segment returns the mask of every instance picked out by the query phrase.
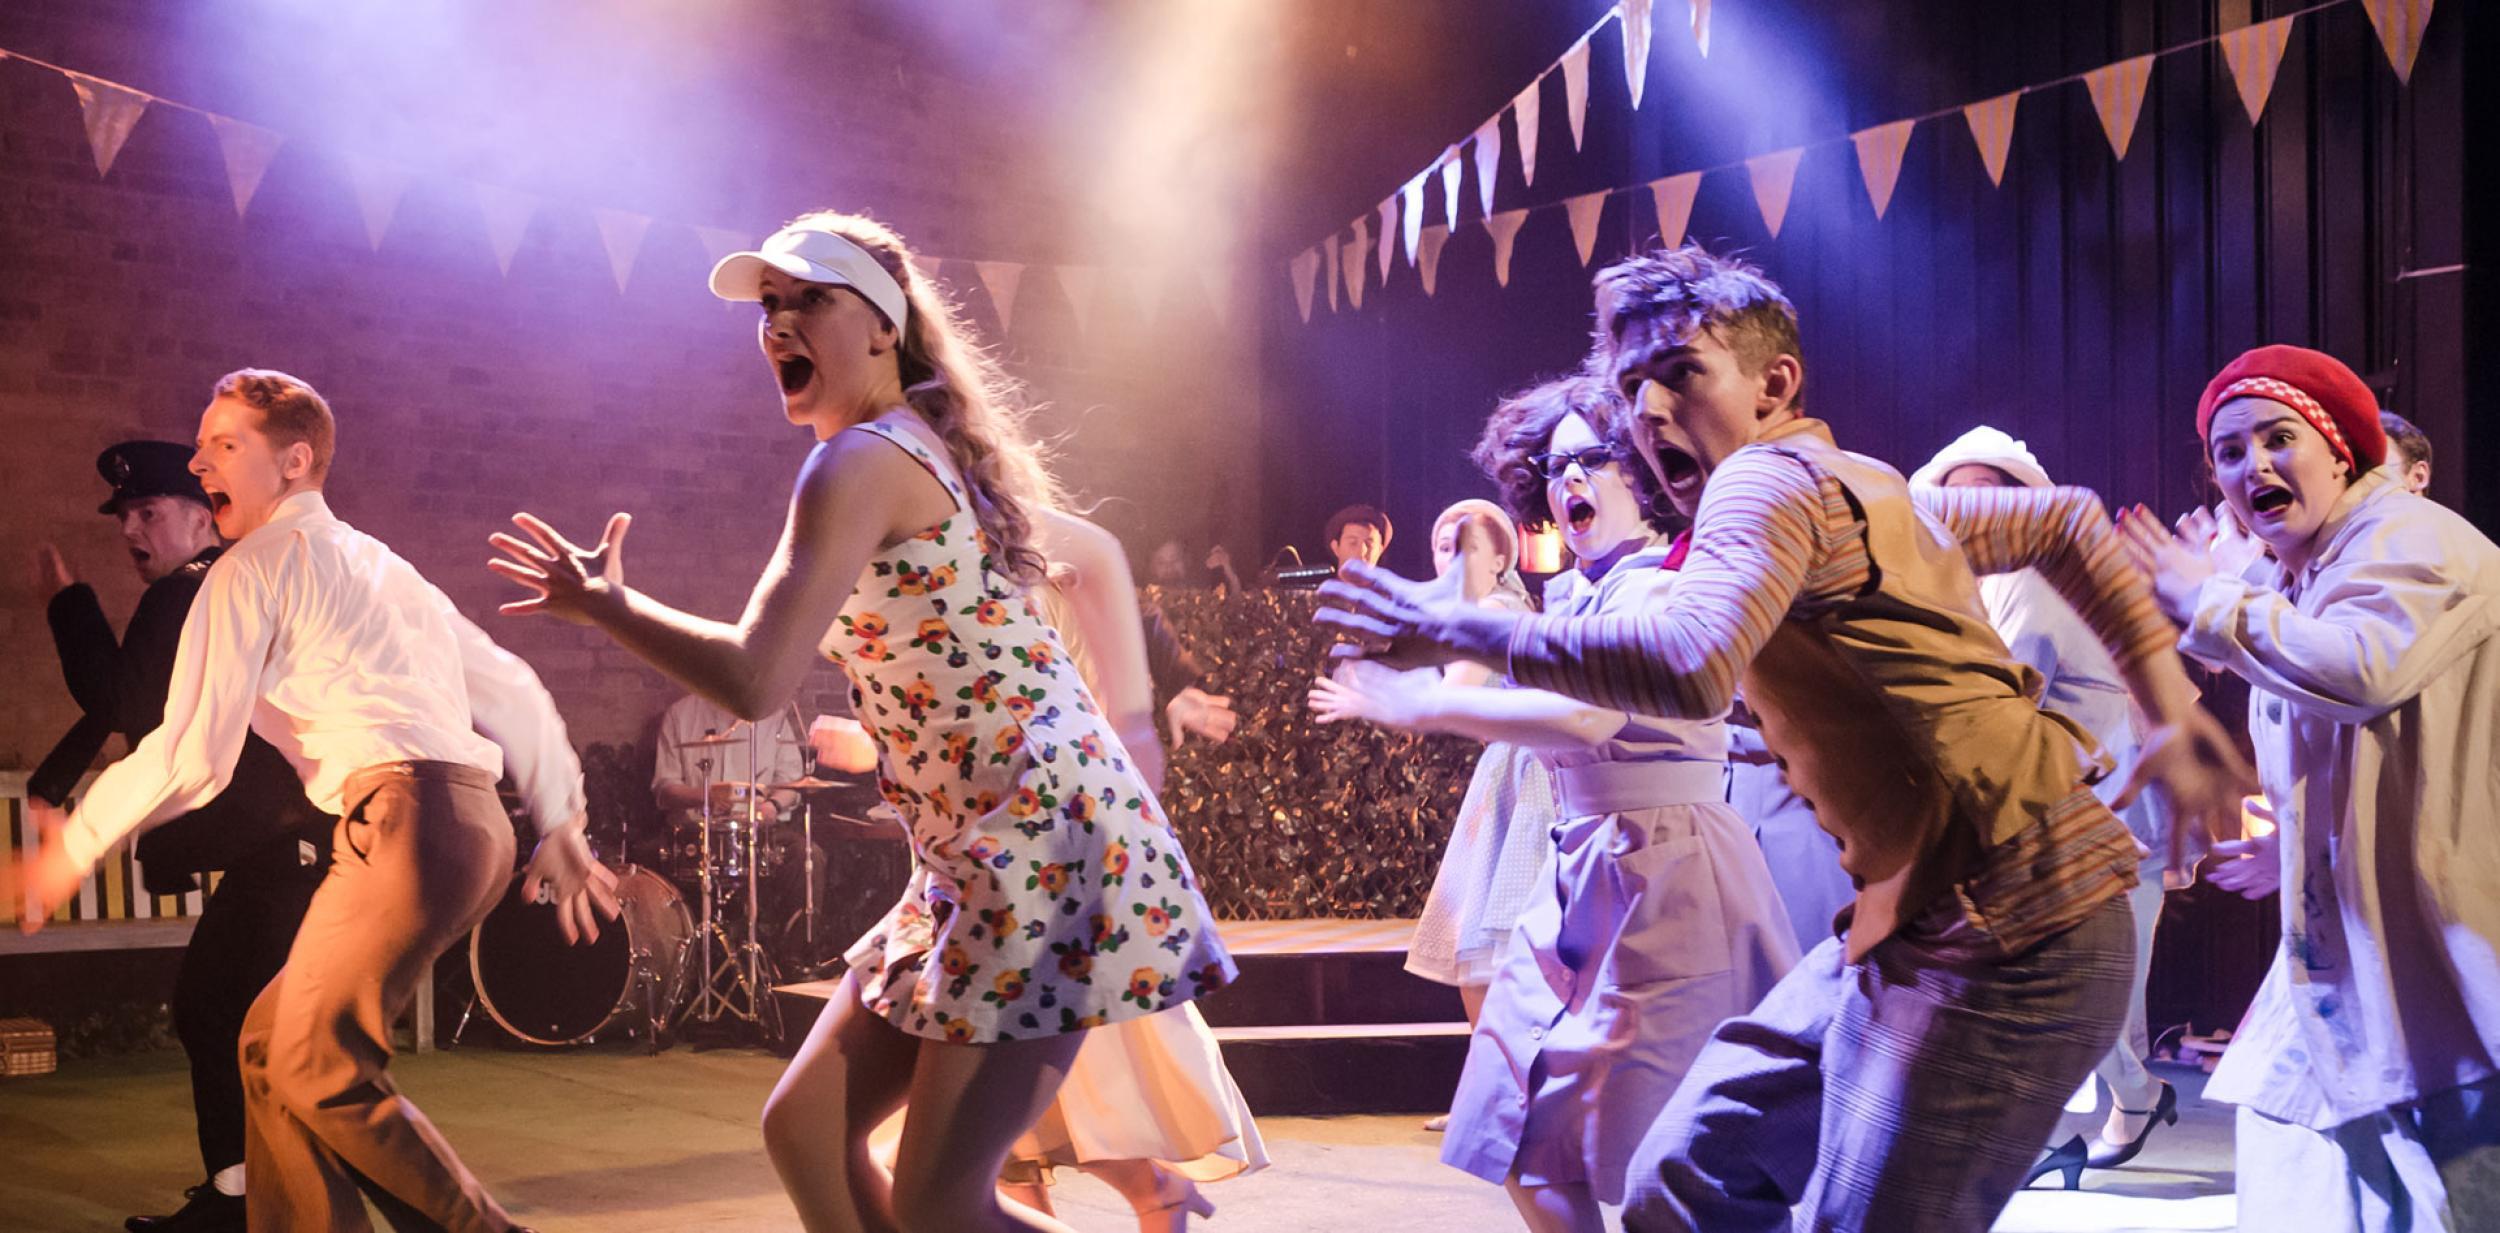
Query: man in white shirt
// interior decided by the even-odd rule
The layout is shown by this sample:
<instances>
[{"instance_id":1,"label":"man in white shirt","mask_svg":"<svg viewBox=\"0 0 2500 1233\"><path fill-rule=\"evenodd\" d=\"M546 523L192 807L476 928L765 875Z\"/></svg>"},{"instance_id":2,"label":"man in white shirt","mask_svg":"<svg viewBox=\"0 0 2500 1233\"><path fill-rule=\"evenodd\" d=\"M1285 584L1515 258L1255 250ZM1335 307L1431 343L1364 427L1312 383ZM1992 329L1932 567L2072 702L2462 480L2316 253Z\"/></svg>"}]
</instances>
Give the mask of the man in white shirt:
<instances>
[{"instance_id":1,"label":"man in white shirt","mask_svg":"<svg viewBox=\"0 0 2500 1233\"><path fill-rule=\"evenodd\" d=\"M247 369L222 378L203 416L192 467L209 496L218 530L235 544L209 571L183 625L162 724L99 778L73 816L32 804L43 845L25 869L0 856L0 892L32 900L22 927L35 930L115 841L204 804L227 784L248 730L266 738L296 768L316 806L339 815L333 871L313 899L284 969L253 1002L242 1032L252 1230L366 1229L360 1187L394 1218L467 1233L503 1233L512 1223L388 1075L389 1029L439 958L505 895L514 861L513 832L494 787L508 765L542 834L523 891L555 902L567 937L596 936L596 914L615 915L614 878L587 851L579 766L549 697L527 665L495 645L401 558L331 515L322 494L336 433L328 405L307 383L281 373Z\"/></svg>"},{"instance_id":2,"label":"man in white shirt","mask_svg":"<svg viewBox=\"0 0 2500 1233\"><path fill-rule=\"evenodd\" d=\"M690 693L670 705L661 715L652 786L654 797L674 827L691 827L701 818L704 784L789 783L806 774L800 734L791 727L789 709L749 726L722 706ZM798 801L795 790L770 794L759 806L759 815L768 824L789 813ZM716 804L715 819L746 818L746 808L742 796L728 812ZM723 745L703 745L696 742L724 734L734 738Z\"/></svg>"}]
</instances>

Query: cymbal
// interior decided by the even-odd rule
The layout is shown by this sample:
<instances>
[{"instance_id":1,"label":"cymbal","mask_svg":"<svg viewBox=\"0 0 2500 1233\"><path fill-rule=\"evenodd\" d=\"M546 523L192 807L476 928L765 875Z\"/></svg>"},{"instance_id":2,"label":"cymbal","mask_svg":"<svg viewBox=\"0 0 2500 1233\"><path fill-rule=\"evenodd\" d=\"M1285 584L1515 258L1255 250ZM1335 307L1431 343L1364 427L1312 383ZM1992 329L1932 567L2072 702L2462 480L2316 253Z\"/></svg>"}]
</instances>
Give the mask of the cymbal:
<instances>
[{"instance_id":1,"label":"cymbal","mask_svg":"<svg viewBox=\"0 0 2500 1233\"><path fill-rule=\"evenodd\" d=\"M677 743L676 747L681 748L720 746L746 743L749 733L739 730L744 724L733 728L728 732Z\"/></svg>"},{"instance_id":2,"label":"cymbal","mask_svg":"<svg viewBox=\"0 0 2500 1233\"><path fill-rule=\"evenodd\" d=\"M811 775L795 780L767 785L766 790L772 792L817 790L850 786L855 783L856 779L828 779Z\"/></svg>"}]
</instances>

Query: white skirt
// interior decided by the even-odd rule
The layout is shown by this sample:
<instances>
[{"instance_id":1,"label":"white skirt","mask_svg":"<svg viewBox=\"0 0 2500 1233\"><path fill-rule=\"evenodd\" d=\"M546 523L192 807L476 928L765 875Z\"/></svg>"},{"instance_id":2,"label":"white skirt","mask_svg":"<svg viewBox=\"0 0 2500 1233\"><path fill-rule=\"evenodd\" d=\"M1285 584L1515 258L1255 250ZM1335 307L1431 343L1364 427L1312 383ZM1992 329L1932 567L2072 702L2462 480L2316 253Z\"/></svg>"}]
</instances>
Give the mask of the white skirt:
<instances>
[{"instance_id":1,"label":"white skirt","mask_svg":"<svg viewBox=\"0 0 2500 1233\"><path fill-rule=\"evenodd\" d=\"M1430 981L1453 986L1490 984L1517 921L1537 895L1552 851L1552 831L1560 816L1552 769L1524 748L1496 741L1487 745L1475 769L1408 952L1405 969Z\"/></svg>"},{"instance_id":2,"label":"white skirt","mask_svg":"<svg viewBox=\"0 0 2500 1233\"><path fill-rule=\"evenodd\" d=\"M1089 1030L1051 1107L1013 1148L1011 1158L1055 1166L1076 1166L1091 1161L1147 1160L1197 1182L1213 1182L1266 1167L1268 1159L1250 1111L1224 1065L1218 1043L1193 1003Z\"/></svg>"}]
</instances>

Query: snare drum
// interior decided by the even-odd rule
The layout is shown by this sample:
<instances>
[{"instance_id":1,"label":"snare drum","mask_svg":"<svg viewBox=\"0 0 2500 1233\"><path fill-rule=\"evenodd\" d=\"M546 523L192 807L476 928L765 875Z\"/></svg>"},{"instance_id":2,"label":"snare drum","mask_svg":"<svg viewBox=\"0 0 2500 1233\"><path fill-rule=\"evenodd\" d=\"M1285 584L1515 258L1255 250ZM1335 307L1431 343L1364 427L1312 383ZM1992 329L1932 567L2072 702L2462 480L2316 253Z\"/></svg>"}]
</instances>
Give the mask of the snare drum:
<instances>
[{"instance_id":1,"label":"snare drum","mask_svg":"<svg viewBox=\"0 0 2500 1233\"><path fill-rule=\"evenodd\" d=\"M618 875L619 918L601 923L597 942L578 946L565 942L553 907L522 901L518 884L472 933L470 964L480 1004L496 1022L521 1040L543 1045L587 1044L614 1025L647 1029L673 1013L679 975L695 926L679 892L655 872L629 864Z\"/></svg>"}]
</instances>

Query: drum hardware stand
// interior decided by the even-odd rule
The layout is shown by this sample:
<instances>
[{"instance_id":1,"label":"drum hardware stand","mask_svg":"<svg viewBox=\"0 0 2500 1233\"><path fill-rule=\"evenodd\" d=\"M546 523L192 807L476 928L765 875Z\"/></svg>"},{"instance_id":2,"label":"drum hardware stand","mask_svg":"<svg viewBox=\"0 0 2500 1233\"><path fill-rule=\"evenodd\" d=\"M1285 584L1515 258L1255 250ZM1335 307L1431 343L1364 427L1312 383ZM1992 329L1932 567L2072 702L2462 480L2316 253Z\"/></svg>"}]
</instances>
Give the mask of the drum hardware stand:
<instances>
[{"instance_id":1,"label":"drum hardware stand","mask_svg":"<svg viewBox=\"0 0 2500 1233\"><path fill-rule=\"evenodd\" d=\"M719 890L715 880L713 843L712 764L709 758L698 760L703 775L699 857L701 916L693 939L702 979L684 1013L685 1020L708 1024L732 1018L756 1025L775 1044L783 1035L778 1007L767 995L774 967L761 945L757 920L761 887L760 810L764 796L750 780L743 836L732 836L731 843L744 842L744 940L735 944L716 912ZM748 723L749 771L758 768L758 726Z\"/></svg>"}]
</instances>

